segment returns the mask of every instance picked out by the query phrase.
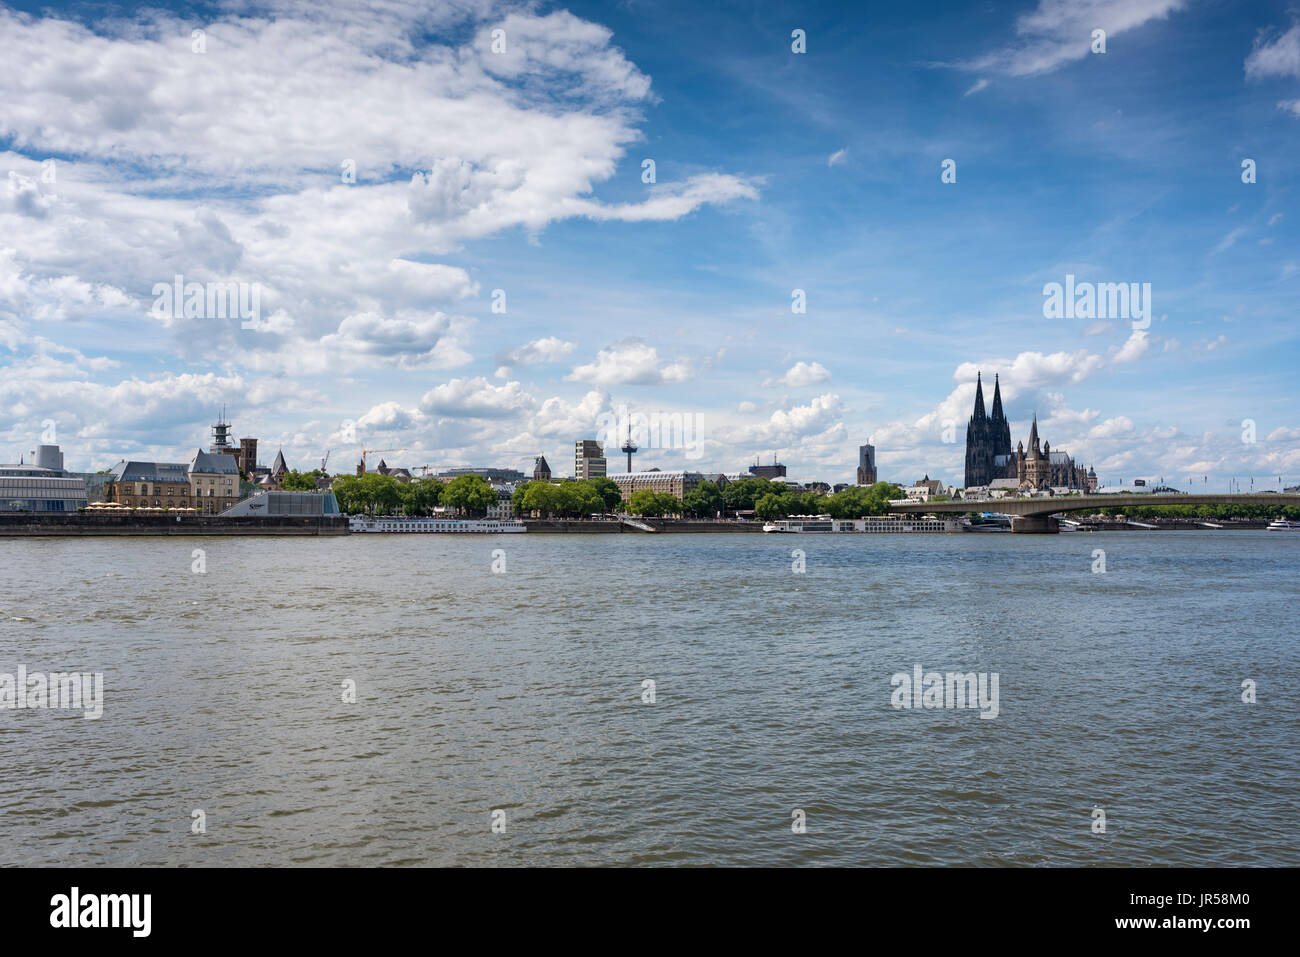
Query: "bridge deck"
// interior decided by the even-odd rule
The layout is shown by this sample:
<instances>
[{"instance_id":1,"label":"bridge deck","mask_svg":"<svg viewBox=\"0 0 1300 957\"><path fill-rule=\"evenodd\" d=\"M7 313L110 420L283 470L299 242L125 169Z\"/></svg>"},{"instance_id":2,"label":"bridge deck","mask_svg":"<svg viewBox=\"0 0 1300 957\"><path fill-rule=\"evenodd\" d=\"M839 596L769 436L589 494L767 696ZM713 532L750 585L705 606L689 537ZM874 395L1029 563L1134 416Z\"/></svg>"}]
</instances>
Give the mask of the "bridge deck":
<instances>
[{"instance_id":1,"label":"bridge deck","mask_svg":"<svg viewBox=\"0 0 1300 957\"><path fill-rule=\"evenodd\" d=\"M1300 506L1300 494L1226 494L1128 494L1065 496L1053 498L1015 498L945 502L921 502L890 506L890 511L898 513L967 513L990 512L1026 517L1111 508L1170 505L1203 505L1242 504L1272 506Z\"/></svg>"}]
</instances>

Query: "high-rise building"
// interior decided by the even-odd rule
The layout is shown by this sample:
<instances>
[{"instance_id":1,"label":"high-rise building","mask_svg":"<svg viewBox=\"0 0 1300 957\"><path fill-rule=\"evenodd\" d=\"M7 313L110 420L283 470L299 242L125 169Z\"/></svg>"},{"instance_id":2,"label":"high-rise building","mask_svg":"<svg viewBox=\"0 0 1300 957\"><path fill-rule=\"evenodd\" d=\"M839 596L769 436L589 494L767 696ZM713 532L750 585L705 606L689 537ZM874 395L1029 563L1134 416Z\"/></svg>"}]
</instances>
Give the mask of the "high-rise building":
<instances>
[{"instance_id":1,"label":"high-rise building","mask_svg":"<svg viewBox=\"0 0 1300 957\"><path fill-rule=\"evenodd\" d=\"M575 468L574 473L575 479L587 479L607 476L607 462L602 445L594 440L577 440L575 444Z\"/></svg>"},{"instance_id":2,"label":"high-rise building","mask_svg":"<svg viewBox=\"0 0 1300 957\"><path fill-rule=\"evenodd\" d=\"M857 471L857 485L862 486L868 486L873 485L878 481L876 463L876 451L873 445L866 444L859 447L859 461Z\"/></svg>"},{"instance_id":3,"label":"high-rise building","mask_svg":"<svg viewBox=\"0 0 1300 957\"><path fill-rule=\"evenodd\" d=\"M774 455L772 465L762 465L757 462L748 468L748 472L753 476L757 478L775 479L787 476L787 467L783 464L777 462Z\"/></svg>"}]
</instances>

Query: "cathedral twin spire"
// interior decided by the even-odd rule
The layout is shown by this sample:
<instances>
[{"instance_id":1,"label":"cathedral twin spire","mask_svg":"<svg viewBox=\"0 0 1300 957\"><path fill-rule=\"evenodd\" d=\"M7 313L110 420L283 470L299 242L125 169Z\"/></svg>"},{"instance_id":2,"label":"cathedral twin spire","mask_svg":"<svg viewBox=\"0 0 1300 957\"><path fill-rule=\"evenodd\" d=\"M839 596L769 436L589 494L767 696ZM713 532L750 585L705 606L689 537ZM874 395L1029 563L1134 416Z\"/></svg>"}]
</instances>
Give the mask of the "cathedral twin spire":
<instances>
[{"instance_id":1,"label":"cathedral twin spire","mask_svg":"<svg viewBox=\"0 0 1300 957\"><path fill-rule=\"evenodd\" d=\"M996 373L991 415L986 414L982 383L982 372L977 372L977 386L974 409L967 431L966 487L987 485L993 477L997 477L1000 464L995 461L999 456L1009 457L1011 453L1010 426L1004 412L1000 391L999 377Z\"/></svg>"}]
</instances>

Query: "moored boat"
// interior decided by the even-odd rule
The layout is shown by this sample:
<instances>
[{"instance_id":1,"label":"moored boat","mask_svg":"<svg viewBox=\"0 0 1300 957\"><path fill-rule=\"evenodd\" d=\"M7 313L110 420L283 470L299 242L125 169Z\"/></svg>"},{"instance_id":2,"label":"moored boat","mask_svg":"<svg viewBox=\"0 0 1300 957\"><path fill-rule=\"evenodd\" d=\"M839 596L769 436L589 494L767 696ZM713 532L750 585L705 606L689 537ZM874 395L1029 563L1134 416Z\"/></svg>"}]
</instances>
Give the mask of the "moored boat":
<instances>
[{"instance_id":1,"label":"moored boat","mask_svg":"<svg viewBox=\"0 0 1300 957\"><path fill-rule=\"evenodd\" d=\"M873 516L857 519L835 519L827 515L795 516L768 522L763 525L763 532L813 534L819 533L860 534L887 533L940 533L961 531L961 522L955 518L913 515L891 515Z\"/></svg>"},{"instance_id":2,"label":"moored boat","mask_svg":"<svg viewBox=\"0 0 1300 957\"><path fill-rule=\"evenodd\" d=\"M355 533L378 533L411 534L430 533L453 534L477 533L481 534L520 533L528 531L525 523L516 519L464 519L380 516L372 517L354 516L349 518L349 531Z\"/></svg>"}]
</instances>

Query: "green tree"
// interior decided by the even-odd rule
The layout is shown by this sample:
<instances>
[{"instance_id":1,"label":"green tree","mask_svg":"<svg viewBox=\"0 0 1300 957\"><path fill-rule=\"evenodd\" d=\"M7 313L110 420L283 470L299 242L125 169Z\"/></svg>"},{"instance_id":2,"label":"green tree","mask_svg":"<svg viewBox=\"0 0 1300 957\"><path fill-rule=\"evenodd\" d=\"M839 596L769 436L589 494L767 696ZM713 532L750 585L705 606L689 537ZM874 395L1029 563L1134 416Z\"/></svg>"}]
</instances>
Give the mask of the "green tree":
<instances>
[{"instance_id":1,"label":"green tree","mask_svg":"<svg viewBox=\"0 0 1300 957\"><path fill-rule=\"evenodd\" d=\"M445 487L444 483L434 478L424 478L410 482L400 487L402 499L402 510L404 514L414 516L429 515L436 506L440 504L442 492Z\"/></svg>"},{"instance_id":2,"label":"green tree","mask_svg":"<svg viewBox=\"0 0 1300 957\"><path fill-rule=\"evenodd\" d=\"M743 478L729 484L723 492L727 508L734 511L754 509L756 500L764 495L778 491L767 478Z\"/></svg>"},{"instance_id":3,"label":"green tree","mask_svg":"<svg viewBox=\"0 0 1300 957\"><path fill-rule=\"evenodd\" d=\"M280 484L281 489L288 491L316 491L317 487L316 480L324 475L318 468L309 472L302 472L295 470L291 470L285 474Z\"/></svg>"},{"instance_id":4,"label":"green tree","mask_svg":"<svg viewBox=\"0 0 1300 957\"><path fill-rule=\"evenodd\" d=\"M754 509L757 517L766 521L784 517L789 514L789 500L769 491L761 497L755 504Z\"/></svg>"},{"instance_id":5,"label":"green tree","mask_svg":"<svg viewBox=\"0 0 1300 957\"><path fill-rule=\"evenodd\" d=\"M667 493L657 493L644 488L633 493L628 500L627 509L630 514L652 517L682 513L682 502L672 495Z\"/></svg>"},{"instance_id":6,"label":"green tree","mask_svg":"<svg viewBox=\"0 0 1300 957\"><path fill-rule=\"evenodd\" d=\"M682 500L682 506L685 514L699 518L712 518L726 509L726 501L722 492L716 484L708 481L701 483L695 488L685 494Z\"/></svg>"},{"instance_id":7,"label":"green tree","mask_svg":"<svg viewBox=\"0 0 1300 957\"><path fill-rule=\"evenodd\" d=\"M583 481L591 487L602 500L604 507L599 510L606 512L616 510L622 502L622 494L616 483L611 478L600 476Z\"/></svg>"},{"instance_id":8,"label":"green tree","mask_svg":"<svg viewBox=\"0 0 1300 957\"><path fill-rule=\"evenodd\" d=\"M497 502L497 493L485 479L478 475L460 475L447 484L441 493L441 503L470 515L482 515Z\"/></svg>"}]
</instances>

